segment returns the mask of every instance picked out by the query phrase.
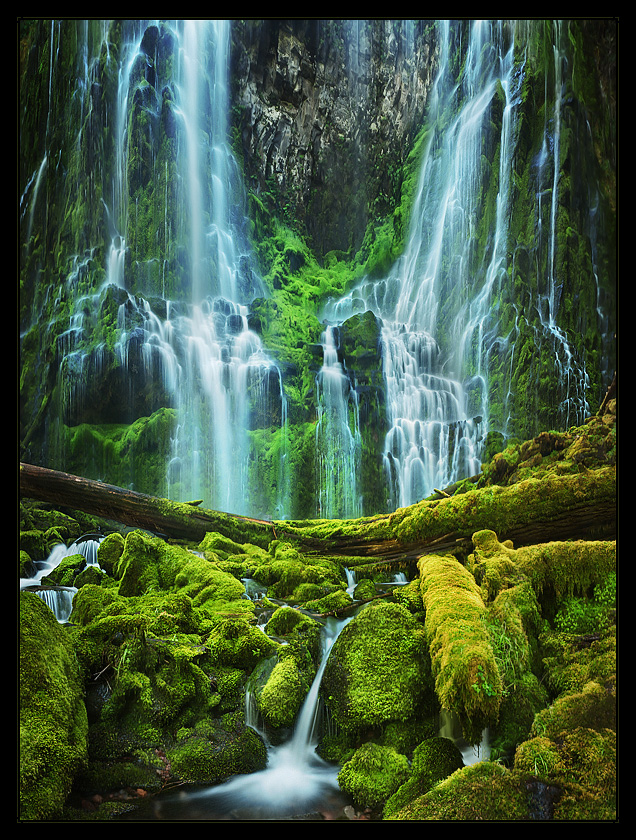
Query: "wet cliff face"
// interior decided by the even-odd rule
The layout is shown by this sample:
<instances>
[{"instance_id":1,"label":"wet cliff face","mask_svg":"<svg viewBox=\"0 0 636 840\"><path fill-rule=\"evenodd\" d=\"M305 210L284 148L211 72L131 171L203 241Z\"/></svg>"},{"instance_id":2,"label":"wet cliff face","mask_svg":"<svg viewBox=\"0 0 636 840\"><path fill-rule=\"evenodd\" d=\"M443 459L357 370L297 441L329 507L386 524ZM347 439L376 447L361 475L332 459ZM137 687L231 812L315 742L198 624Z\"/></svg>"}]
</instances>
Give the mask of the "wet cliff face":
<instances>
[{"instance_id":1,"label":"wet cliff face","mask_svg":"<svg viewBox=\"0 0 636 840\"><path fill-rule=\"evenodd\" d=\"M218 356L225 363L244 321L224 300L239 301L271 364L262 386L226 391L252 410L243 430L254 446L254 502L242 493L251 514L271 515L285 486L285 509L295 518L315 515L318 483L316 425L321 409L317 380L324 359L323 318L339 325L336 348L353 396L341 420L360 429L358 490L366 510L377 512L386 502L384 453L389 411L382 330L412 276L414 298L420 299L418 260L437 252L427 237L440 221L439 276L413 333L435 337L441 373L464 391L468 405L461 417L481 424L473 439L487 454L507 437L529 438L544 428L566 428L583 409L597 405L614 370L616 166L616 92L615 27L611 21L498 23L462 21L447 26L425 21L154 21L24 21L20 42L21 410L23 460L161 494L181 417L199 411L199 385L213 355L191 364L202 336L226 341ZM474 143L444 142L456 120L514 43L508 74L488 91ZM190 319L203 280L206 294L225 298ZM227 227L216 224L217 196L232 209ZM213 248L227 241L236 259L223 262ZM227 91L222 108L215 100L217 70ZM446 206L462 209L447 230L442 224ZM186 54L200 61L195 79L186 77ZM236 298L219 283L231 265ZM226 179L216 179L217 149L222 148ZM468 51L473 33L494 38ZM482 74L470 70L478 56L487 63ZM200 89L199 103L187 105L191 88ZM463 182L454 172L459 160L466 162ZM225 142L212 142L219 124Z\"/></svg>"},{"instance_id":2,"label":"wet cliff face","mask_svg":"<svg viewBox=\"0 0 636 840\"><path fill-rule=\"evenodd\" d=\"M350 253L360 247L370 217L387 215L399 199L400 171L421 123L436 67L435 29L431 21L284 21L268 20L235 22L233 29L232 78L234 111L247 178L261 191L274 190L283 214L306 232L317 256L335 250Z\"/></svg>"}]
</instances>

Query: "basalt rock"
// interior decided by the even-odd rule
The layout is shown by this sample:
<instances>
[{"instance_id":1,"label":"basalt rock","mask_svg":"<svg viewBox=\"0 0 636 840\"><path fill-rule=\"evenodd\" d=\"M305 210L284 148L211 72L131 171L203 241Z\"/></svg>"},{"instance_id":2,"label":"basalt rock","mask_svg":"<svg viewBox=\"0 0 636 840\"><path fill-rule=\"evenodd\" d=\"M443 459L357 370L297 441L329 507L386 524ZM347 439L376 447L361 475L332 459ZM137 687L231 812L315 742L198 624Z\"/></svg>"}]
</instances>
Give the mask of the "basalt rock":
<instances>
[{"instance_id":1,"label":"basalt rock","mask_svg":"<svg viewBox=\"0 0 636 840\"><path fill-rule=\"evenodd\" d=\"M288 204L296 220L305 224L318 254L337 249L344 251L360 246L373 201L380 192L387 211L396 194L386 150L389 143L403 162L421 121L435 70L434 28L426 21L406 21L252 20L234 23L232 76L240 120L240 136L249 176L263 188L275 183L281 205Z\"/></svg>"}]
</instances>

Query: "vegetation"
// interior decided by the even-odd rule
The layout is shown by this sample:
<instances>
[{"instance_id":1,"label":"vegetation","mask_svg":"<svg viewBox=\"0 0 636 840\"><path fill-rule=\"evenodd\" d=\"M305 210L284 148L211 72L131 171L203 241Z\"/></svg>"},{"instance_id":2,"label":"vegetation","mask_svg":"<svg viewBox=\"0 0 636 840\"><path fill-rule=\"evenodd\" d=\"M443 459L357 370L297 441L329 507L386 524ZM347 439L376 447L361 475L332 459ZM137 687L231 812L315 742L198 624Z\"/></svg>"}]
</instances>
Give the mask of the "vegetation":
<instances>
[{"instance_id":1,"label":"vegetation","mask_svg":"<svg viewBox=\"0 0 636 840\"><path fill-rule=\"evenodd\" d=\"M365 515L353 520L319 518L316 432L324 307L366 280L383 280L405 250L424 151L434 128L414 115L401 149L376 141L356 177L336 125L325 132L340 151L331 179L341 182L337 195L309 194L303 216L296 215L291 185L266 174L266 161L246 160L247 113L234 109L229 131L248 191L234 196L253 252L241 264L241 281L260 288L246 306L247 323L279 367L284 401L276 416L251 418L248 502L254 521L159 497L149 504L155 519L130 522L112 507L91 508L87 484L72 498L21 493L19 567L22 579L58 545L100 528L99 569L87 567L81 554L66 557L41 583L76 588L70 621L62 627L35 591L20 592L20 820L108 820L172 787L210 785L266 767L267 745L245 716L249 697L270 743L284 742L318 671L322 622L333 615L351 618L335 642L320 689L327 715L317 752L337 765L340 788L366 815L385 820L616 820L617 585L616 524L617 403L615 389L594 414L615 368L615 82L611 28L602 21L517 22L515 44L520 71L506 261L489 300L493 352L463 373L488 380L489 434L482 444L482 472L407 508L388 511L382 452L387 419L379 317L361 310L338 325L338 355L355 391L360 422L360 495ZM107 495L109 486L162 497L179 416L159 354L147 334L149 311L164 330L191 301L177 162L179 143L174 69L178 46L169 26L151 24L137 32L140 52L130 66L125 157L119 151L114 111L125 44L137 21L20 20L21 216L20 317L20 460L94 480ZM490 257L506 90L495 89L475 188L480 221L470 247L475 269ZM553 127L556 57L568 57L560 110L560 157L544 191L538 173L547 125ZM450 354L462 294L447 263L437 341ZM439 733L440 712L458 719L464 741L475 746L488 734L489 758L466 767L458 744ZM126 231L119 251L127 288L112 283L114 230ZM281 113L294 107L293 90L276 91ZM380 586L398 569L410 577L406 586ZM353 598L347 590L346 568L359 574ZM578 391L576 408L563 389L565 381ZM460 44L452 44L451 61L461 68ZM257 601L245 597L250 583L261 590ZM322 247L338 234L342 249Z\"/></svg>"}]
</instances>

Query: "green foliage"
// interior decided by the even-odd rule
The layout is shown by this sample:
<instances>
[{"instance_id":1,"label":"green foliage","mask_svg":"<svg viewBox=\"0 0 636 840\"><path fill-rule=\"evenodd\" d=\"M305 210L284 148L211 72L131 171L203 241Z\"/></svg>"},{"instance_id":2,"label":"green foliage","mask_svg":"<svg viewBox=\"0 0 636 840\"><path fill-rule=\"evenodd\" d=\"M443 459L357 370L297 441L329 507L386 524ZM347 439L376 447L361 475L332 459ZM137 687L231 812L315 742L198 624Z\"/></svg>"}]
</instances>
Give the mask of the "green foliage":
<instances>
[{"instance_id":1,"label":"green foliage","mask_svg":"<svg viewBox=\"0 0 636 840\"><path fill-rule=\"evenodd\" d=\"M554 627L562 633L582 634L595 632L607 628L614 619L613 612L616 606L616 572L610 572L602 583L597 584L594 588L594 596L592 600L579 597L568 597L562 604L554 619Z\"/></svg>"}]
</instances>

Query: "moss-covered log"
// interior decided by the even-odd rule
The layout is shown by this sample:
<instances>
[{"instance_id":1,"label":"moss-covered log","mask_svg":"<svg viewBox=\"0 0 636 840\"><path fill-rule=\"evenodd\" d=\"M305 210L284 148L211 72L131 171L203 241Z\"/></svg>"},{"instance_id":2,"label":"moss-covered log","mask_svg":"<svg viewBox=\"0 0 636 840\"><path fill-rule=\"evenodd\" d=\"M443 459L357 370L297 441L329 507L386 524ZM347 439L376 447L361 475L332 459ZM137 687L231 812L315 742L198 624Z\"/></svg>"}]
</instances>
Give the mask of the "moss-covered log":
<instances>
[{"instance_id":1,"label":"moss-covered log","mask_svg":"<svg viewBox=\"0 0 636 840\"><path fill-rule=\"evenodd\" d=\"M473 533L482 529L495 530L502 541L509 539L516 545L527 545L539 542L588 537L600 532L608 539L615 537L616 521L616 471L614 466L575 474L528 479L508 487L490 486L434 501L423 501L390 514L347 521L312 521L279 523L276 529L288 539L295 539L307 546L349 555L387 557L447 550L471 538Z\"/></svg>"},{"instance_id":2,"label":"moss-covered log","mask_svg":"<svg viewBox=\"0 0 636 840\"><path fill-rule=\"evenodd\" d=\"M242 543L248 542L266 547L276 535L272 523L200 508L194 503L181 503L128 490L100 482L32 465L20 463L20 493L22 497L51 503L174 538L200 542L208 532L215 531Z\"/></svg>"},{"instance_id":3,"label":"moss-covered log","mask_svg":"<svg viewBox=\"0 0 636 840\"><path fill-rule=\"evenodd\" d=\"M511 539L517 545L585 537L601 530L607 539L616 535L616 468L610 467L569 475L530 479L508 487L490 486L439 500L422 502L386 515L349 520L309 520L298 522L268 522L200 508L191 504L174 502L36 466L20 464L20 491L23 497L54 503L180 539L202 540L206 532L215 531L243 543L248 542L265 547L274 539L293 540L312 550L361 557L396 557L450 549L483 529L495 530L501 541Z\"/></svg>"}]
</instances>

